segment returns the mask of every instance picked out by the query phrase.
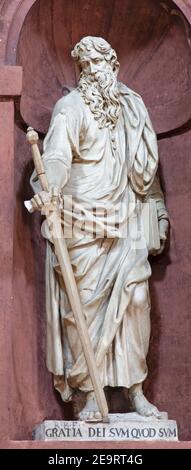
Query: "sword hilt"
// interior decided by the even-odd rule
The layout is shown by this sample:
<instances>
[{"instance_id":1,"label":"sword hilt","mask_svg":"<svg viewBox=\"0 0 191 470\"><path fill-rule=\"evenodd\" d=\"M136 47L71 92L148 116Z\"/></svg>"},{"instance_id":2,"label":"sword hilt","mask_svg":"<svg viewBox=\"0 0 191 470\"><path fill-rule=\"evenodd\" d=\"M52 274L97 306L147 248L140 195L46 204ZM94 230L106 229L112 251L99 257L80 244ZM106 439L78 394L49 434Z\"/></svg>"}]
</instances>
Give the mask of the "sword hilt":
<instances>
[{"instance_id":1,"label":"sword hilt","mask_svg":"<svg viewBox=\"0 0 191 470\"><path fill-rule=\"evenodd\" d=\"M44 167L41 155L38 146L39 137L37 132L31 127L28 127L27 132L27 141L31 146L33 160L36 172L42 188L42 190L47 191L49 190L49 187Z\"/></svg>"}]
</instances>

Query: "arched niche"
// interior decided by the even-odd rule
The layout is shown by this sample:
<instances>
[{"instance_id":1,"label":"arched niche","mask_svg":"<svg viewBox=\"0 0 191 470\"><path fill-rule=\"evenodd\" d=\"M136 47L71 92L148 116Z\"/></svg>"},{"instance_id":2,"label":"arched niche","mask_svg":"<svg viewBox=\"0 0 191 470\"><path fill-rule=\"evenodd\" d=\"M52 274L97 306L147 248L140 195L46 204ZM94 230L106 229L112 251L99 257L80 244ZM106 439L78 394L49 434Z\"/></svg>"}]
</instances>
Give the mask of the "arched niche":
<instances>
[{"instance_id":1,"label":"arched niche","mask_svg":"<svg viewBox=\"0 0 191 470\"><path fill-rule=\"evenodd\" d=\"M15 65L16 61L17 48L18 44L19 36L25 19L31 8L36 2L36 0L4 0L0 6L1 16L1 25L2 39L0 47L1 52L0 56L0 60L2 64L9 64ZM176 5L183 14L190 25L191 19L191 9L189 4L189 0L186 4L184 0L173 0L172 4Z\"/></svg>"},{"instance_id":2,"label":"arched niche","mask_svg":"<svg viewBox=\"0 0 191 470\"><path fill-rule=\"evenodd\" d=\"M74 87L77 82L76 70L70 55L71 49L80 38L86 35L101 36L108 40L117 51L120 63L119 79L142 95L151 115L154 126L158 134L169 132L182 126L191 118L191 95L190 62L191 53L189 25L185 18L172 1L159 2L158 0L139 0L135 3L131 0L104 0L100 1L68 0L37 0L31 9L26 18L21 31L17 49L17 64L23 66L23 91L21 101L21 114L26 123L30 123L43 134L47 131L52 108L57 99L62 96L64 87Z\"/></svg>"},{"instance_id":3,"label":"arched niche","mask_svg":"<svg viewBox=\"0 0 191 470\"><path fill-rule=\"evenodd\" d=\"M3 3L2 12L4 18L1 48L1 64L13 65L23 65L23 89L20 107L21 116L26 124L31 124L42 133L46 132L52 108L55 102L62 94L63 86L76 86L76 75L69 51L80 37L89 33L106 37L118 51L121 66L120 79L142 95L150 111L153 122L158 133L167 136L172 132L179 133L190 119L190 34L189 23L191 15L184 1L177 2L150 0L85 0L8 0ZM163 182L172 223L170 250L164 257L155 262L153 269L155 285L152 294L154 333L151 340L151 347L148 389L148 395L160 408L168 410L171 417L179 420L182 439L189 439L190 416L186 404L189 399L190 382L187 346L189 341L188 304L190 273L189 255L190 251L188 243L190 228L187 212L190 206L190 132L176 138L161 140L160 149ZM31 439L31 429L45 418L56 419L71 417L69 408L63 406L53 391L51 378L45 367L44 262L44 245L40 235L40 224L38 216L32 218L23 210L23 200L30 196L28 188L30 171L28 161L31 157L25 141L25 133L16 126L15 139L15 170L14 177L16 197L14 227L14 313L12 317L11 340L13 344L13 372L11 392L11 437L15 439ZM123 406L122 399L115 395L113 402L113 410L117 408L119 403Z\"/></svg>"}]
</instances>

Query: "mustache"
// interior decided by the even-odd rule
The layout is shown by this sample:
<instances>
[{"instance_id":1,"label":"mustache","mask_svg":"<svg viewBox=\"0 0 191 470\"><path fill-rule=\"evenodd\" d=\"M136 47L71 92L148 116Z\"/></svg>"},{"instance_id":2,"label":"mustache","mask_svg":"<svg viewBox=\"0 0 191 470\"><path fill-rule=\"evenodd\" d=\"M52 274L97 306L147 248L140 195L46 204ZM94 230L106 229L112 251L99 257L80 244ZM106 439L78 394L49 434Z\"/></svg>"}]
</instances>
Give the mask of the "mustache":
<instances>
[{"instance_id":1,"label":"mustache","mask_svg":"<svg viewBox=\"0 0 191 470\"><path fill-rule=\"evenodd\" d=\"M96 120L98 120L100 128L105 127L109 127L114 128L117 122L119 116L120 110L120 100L119 98L120 94L118 88L117 75L112 71L96 71L98 72L85 74L86 73L81 73L79 84L79 88L85 100L86 104L88 104L92 113L93 113Z\"/></svg>"},{"instance_id":2,"label":"mustache","mask_svg":"<svg viewBox=\"0 0 191 470\"><path fill-rule=\"evenodd\" d=\"M115 74L112 72L99 71L92 73L90 72L88 75L82 74L82 77L86 80L92 82L97 82L101 84L102 85L111 81L117 83L117 79Z\"/></svg>"},{"instance_id":3,"label":"mustache","mask_svg":"<svg viewBox=\"0 0 191 470\"><path fill-rule=\"evenodd\" d=\"M115 73L113 72L97 71L99 72L91 73L87 74L89 75L82 74L80 78L88 85L94 89L95 94L97 90L98 94L100 92L103 97L107 99L109 97L118 98L119 95L117 78Z\"/></svg>"}]
</instances>

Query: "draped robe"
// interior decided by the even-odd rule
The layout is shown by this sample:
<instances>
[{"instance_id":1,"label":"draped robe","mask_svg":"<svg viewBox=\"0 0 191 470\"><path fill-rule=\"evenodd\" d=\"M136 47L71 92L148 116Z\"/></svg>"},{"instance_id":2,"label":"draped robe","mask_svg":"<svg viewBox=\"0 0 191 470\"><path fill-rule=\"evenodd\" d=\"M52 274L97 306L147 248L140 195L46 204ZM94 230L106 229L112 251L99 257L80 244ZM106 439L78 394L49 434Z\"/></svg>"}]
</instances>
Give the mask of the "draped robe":
<instances>
[{"instance_id":1,"label":"draped robe","mask_svg":"<svg viewBox=\"0 0 191 470\"><path fill-rule=\"evenodd\" d=\"M147 111L141 97L119 82L121 110L116 126L112 131L109 127L100 128L90 109L77 89L58 101L53 112L49 130L44 141L43 159L49 184L59 186L63 199L72 197L72 216L68 225L73 229L72 236L65 235L71 261L80 295L82 305L103 386L120 386L129 387L144 380L147 374L146 356L148 350L150 330L150 304L148 286L148 279L151 273L148 257L148 248L141 218L141 205L156 181L155 177L158 164L158 156L156 136ZM60 392L63 400L69 400L75 388L87 391L93 390L72 312L51 241L47 241L46 268L47 354L47 367L55 375L55 386ZM144 285L147 295L147 302L143 304L142 311L133 309L132 299L137 285ZM158 185L155 189L155 201L162 202L161 211L165 212L161 190ZM68 211L63 204L62 210L62 221L64 230L67 223ZM39 190L38 183L34 183L34 173L31 182L35 192ZM158 231L157 222L154 231Z\"/></svg>"}]
</instances>

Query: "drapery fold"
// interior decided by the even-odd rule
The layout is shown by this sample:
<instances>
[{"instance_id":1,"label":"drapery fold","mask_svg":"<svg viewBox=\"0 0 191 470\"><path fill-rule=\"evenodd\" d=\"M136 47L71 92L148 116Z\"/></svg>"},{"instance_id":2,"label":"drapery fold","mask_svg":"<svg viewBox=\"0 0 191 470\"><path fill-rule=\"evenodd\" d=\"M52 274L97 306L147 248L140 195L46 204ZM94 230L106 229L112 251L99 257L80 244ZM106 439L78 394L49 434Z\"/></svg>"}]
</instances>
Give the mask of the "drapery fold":
<instances>
[{"instance_id":1,"label":"drapery fold","mask_svg":"<svg viewBox=\"0 0 191 470\"><path fill-rule=\"evenodd\" d=\"M148 280L151 273L148 261L148 249L140 215L140 204L152 189L158 165L158 155L156 137L148 113L140 96L133 92L124 85L119 83L121 107L121 113L115 129L111 131L107 128L100 129L90 110L76 89L58 102L53 112L50 128L44 142L43 159L50 186L59 185L63 197L72 196L72 236L66 239L71 261L99 370L103 385L128 387L144 380L147 374L146 357L149 341L150 328ZM75 324L52 245L48 240L47 246L46 285L47 335L47 367L57 378L56 385L65 401L70 398L72 389L78 388L85 391L91 390L92 386ZM137 286L142 286L148 294L141 315L134 309L132 301ZM39 183L34 181L35 171L30 179L34 190L39 191ZM66 208L63 207L62 216L63 228L66 220ZM156 195L164 206L163 196ZM81 231L81 221L86 222ZM155 230L159 230L157 220ZM97 232L95 237L95 223Z\"/></svg>"}]
</instances>

